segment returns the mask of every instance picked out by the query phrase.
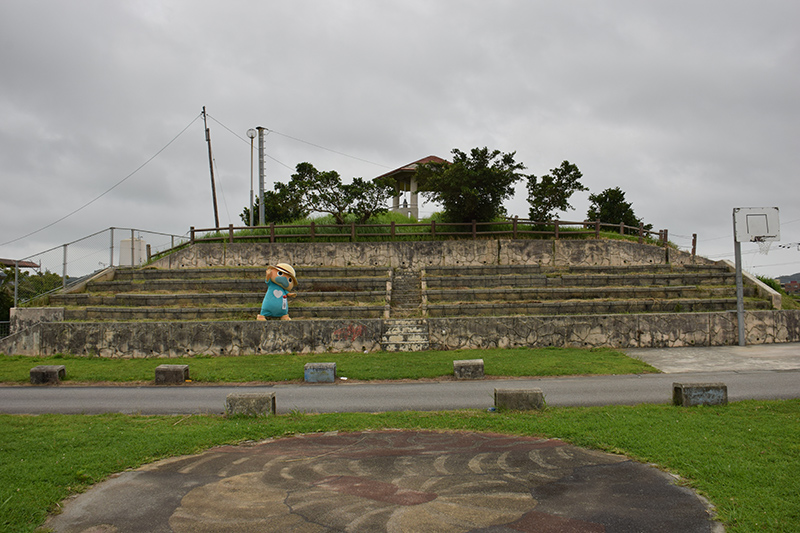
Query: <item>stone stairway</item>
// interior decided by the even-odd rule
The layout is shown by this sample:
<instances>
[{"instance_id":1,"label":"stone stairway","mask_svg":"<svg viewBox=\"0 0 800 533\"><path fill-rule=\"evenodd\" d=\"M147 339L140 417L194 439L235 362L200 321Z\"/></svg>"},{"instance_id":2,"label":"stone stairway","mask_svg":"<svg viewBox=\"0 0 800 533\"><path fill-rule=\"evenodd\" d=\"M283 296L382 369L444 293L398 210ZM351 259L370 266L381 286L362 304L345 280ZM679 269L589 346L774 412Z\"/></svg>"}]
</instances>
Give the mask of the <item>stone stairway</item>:
<instances>
[{"instance_id":1,"label":"stone stairway","mask_svg":"<svg viewBox=\"0 0 800 533\"><path fill-rule=\"evenodd\" d=\"M338 319L558 315L732 311L736 309L735 276L725 265L684 266L654 265L616 267L581 267L549 268L536 265L484 265L466 267L429 266L423 270L380 267L297 267L299 285L296 298L290 300L289 313L292 318L333 318ZM263 267L216 267L175 269L117 269L111 281L91 281L81 293L50 295L50 306L64 308L66 321L159 321L254 320L266 290ZM745 306L748 310L771 309L771 301L759 296L753 284L745 287Z\"/></svg>"},{"instance_id":2,"label":"stone stairway","mask_svg":"<svg viewBox=\"0 0 800 533\"><path fill-rule=\"evenodd\" d=\"M116 269L113 281L91 281L82 293L50 295L50 306L65 306L65 320L117 321L134 320L175 321L210 320L253 320L258 313L266 289L264 267L232 267L164 270L166 269ZM297 269L298 282L297 297L290 300L289 313L292 318L338 318L344 316L354 318L379 318L385 315L388 296L386 287L391 275L388 268L363 267L359 268L306 267Z\"/></svg>"},{"instance_id":3,"label":"stone stairway","mask_svg":"<svg viewBox=\"0 0 800 533\"><path fill-rule=\"evenodd\" d=\"M391 298L391 315L394 317L407 317L419 316L422 303L422 279L421 272L398 268L393 270Z\"/></svg>"},{"instance_id":4,"label":"stone stairway","mask_svg":"<svg viewBox=\"0 0 800 533\"><path fill-rule=\"evenodd\" d=\"M429 267L423 272L424 300L423 314L431 317L527 315L559 315L728 311L736 309L735 276L725 265L681 266L659 265L630 267L574 267L558 269L524 265L474 267ZM771 301L758 297L754 286L746 286L746 309L771 309Z\"/></svg>"},{"instance_id":5,"label":"stone stairway","mask_svg":"<svg viewBox=\"0 0 800 533\"><path fill-rule=\"evenodd\" d=\"M396 352L421 351L430 349L429 330L429 326L427 321L423 319L391 319L383 321L383 330L381 340L381 349L385 351Z\"/></svg>"}]
</instances>

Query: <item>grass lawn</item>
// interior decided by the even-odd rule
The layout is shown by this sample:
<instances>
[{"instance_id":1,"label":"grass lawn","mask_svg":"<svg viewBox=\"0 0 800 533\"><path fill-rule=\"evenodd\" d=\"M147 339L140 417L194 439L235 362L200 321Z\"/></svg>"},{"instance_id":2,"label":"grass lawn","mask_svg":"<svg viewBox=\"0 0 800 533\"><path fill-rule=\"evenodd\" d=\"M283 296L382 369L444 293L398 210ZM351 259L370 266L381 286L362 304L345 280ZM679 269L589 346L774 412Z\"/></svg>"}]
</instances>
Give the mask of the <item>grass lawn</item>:
<instances>
[{"instance_id":1,"label":"grass lawn","mask_svg":"<svg viewBox=\"0 0 800 533\"><path fill-rule=\"evenodd\" d=\"M258 419L206 416L44 415L34 416L0 415L0 527L4 531L32 531L61 500L117 472L169 456L199 452L211 446L302 433L390 428L470 430L556 437L581 446L622 453L644 462L651 462L680 475L715 504L728 532L774 531L779 532L797 531L800 517L800 400L739 402L720 407L682 408L664 405L617 406L582 408L549 408L542 412L506 412L492 413L481 411L324 414L312 415L298 413Z\"/></svg>"},{"instance_id":2,"label":"grass lawn","mask_svg":"<svg viewBox=\"0 0 800 533\"><path fill-rule=\"evenodd\" d=\"M0 356L0 383L26 383L30 381L29 371L33 366L47 364L62 364L66 366L66 382L153 382L157 365L164 363L189 364L191 380L202 383L223 382L277 382L303 380L304 364L310 362L337 362L337 375L360 380L381 380L435 378L453 375L453 360L483 358L486 372L490 376L543 376L597 374L625 374L658 372L655 368L612 349L528 348L413 352L399 354L390 352L289 355L255 355L231 357L189 357L177 359L118 359L63 356L45 357L13 356Z\"/></svg>"}]
</instances>

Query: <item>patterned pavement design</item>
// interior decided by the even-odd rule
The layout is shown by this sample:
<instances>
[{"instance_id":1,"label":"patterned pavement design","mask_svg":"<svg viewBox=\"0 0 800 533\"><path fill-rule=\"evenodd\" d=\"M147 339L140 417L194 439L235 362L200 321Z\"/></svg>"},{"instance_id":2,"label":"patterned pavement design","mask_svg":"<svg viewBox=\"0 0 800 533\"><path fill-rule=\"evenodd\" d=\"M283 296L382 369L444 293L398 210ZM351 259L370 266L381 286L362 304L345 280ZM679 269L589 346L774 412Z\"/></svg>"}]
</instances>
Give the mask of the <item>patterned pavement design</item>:
<instances>
[{"instance_id":1,"label":"patterned pavement design","mask_svg":"<svg viewBox=\"0 0 800 533\"><path fill-rule=\"evenodd\" d=\"M469 432L385 431L315 434L283 438L252 445L218 447L201 454L168 459L114 477L65 503L62 514L51 517L45 525L57 532L83 533L265 531L318 532L345 531L514 533L519 532L706 532L719 530L703 500L688 489L678 486L674 477L625 457L579 448L557 440Z\"/></svg>"}]
</instances>

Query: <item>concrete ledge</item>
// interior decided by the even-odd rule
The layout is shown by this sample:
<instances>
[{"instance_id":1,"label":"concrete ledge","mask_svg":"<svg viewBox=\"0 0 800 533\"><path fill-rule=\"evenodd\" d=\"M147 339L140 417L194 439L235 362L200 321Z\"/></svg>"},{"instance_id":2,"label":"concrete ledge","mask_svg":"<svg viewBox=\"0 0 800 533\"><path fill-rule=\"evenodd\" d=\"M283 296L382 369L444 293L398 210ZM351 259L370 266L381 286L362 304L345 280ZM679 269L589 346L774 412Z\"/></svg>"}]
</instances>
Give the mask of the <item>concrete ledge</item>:
<instances>
[{"instance_id":1,"label":"concrete ledge","mask_svg":"<svg viewBox=\"0 0 800 533\"><path fill-rule=\"evenodd\" d=\"M162 364L155 368L155 384L181 384L189 380L189 365L171 364Z\"/></svg>"},{"instance_id":2,"label":"concrete ledge","mask_svg":"<svg viewBox=\"0 0 800 533\"><path fill-rule=\"evenodd\" d=\"M38 384L59 383L60 380L65 378L65 365L40 365L30 369L30 382L33 384Z\"/></svg>"},{"instance_id":3,"label":"concrete ledge","mask_svg":"<svg viewBox=\"0 0 800 533\"><path fill-rule=\"evenodd\" d=\"M227 416L235 415L258 416L267 416L276 414L276 398L274 392L257 393L229 393L226 398L225 412Z\"/></svg>"},{"instance_id":4,"label":"concrete ledge","mask_svg":"<svg viewBox=\"0 0 800 533\"><path fill-rule=\"evenodd\" d=\"M336 372L336 362L329 362L327 363L306 363L304 366L304 381L311 383L331 383L335 382Z\"/></svg>"},{"instance_id":5,"label":"concrete ledge","mask_svg":"<svg viewBox=\"0 0 800 533\"><path fill-rule=\"evenodd\" d=\"M512 410L542 410L545 406L544 396L542 390L538 388L530 389L494 389L494 396L495 408L500 409L502 408Z\"/></svg>"},{"instance_id":6,"label":"concrete ledge","mask_svg":"<svg viewBox=\"0 0 800 533\"><path fill-rule=\"evenodd\" d=\"M716 383L673 383L673 405L687 407L699 405L727 405L728 401L727 386L723 383L714 382Z\"/></svg>"},{"instance_id":7,"label":"concrete ledge","mask_svg":"<svg viewBox=\"0 0 800 533\"><path fill-rule=\"evenodd\" d=\"M454 374L457 379L480 379L484 378L484 363L483 359L474 359L470 360L457 360L453 361L454 370Z\"/></svg>"}]
</instances>

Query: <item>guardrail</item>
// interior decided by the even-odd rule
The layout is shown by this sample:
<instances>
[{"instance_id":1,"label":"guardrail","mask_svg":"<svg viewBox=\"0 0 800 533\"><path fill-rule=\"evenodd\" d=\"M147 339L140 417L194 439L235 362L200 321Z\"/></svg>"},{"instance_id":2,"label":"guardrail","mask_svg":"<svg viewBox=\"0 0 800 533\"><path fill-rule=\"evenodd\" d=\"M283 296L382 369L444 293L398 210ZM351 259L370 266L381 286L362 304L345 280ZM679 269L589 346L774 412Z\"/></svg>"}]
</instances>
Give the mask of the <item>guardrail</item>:
<instances>
[{"instance_id":1,"label":"guardrail","mask_svg":"<svg viewBox=\"0 0 800 533\"><path fill-rule=\"evenodd\" d=\"M628 226L622 223L614 224L597 221L561 221L557 220L541 222L514 217L500 222L447 223L432 221L427 223L349 224L317 224L313 221L306 225L287 225L271 223L267 226L255 227L236 227L232 224L225 228L189 228L189 242L229 242L258 240L273 243L283 240L298 239L313 242L320 240L336 241L381 240L395 241L412 239L467 238L505 237L513 239L536 237L551 237L555 239L587 236L600 237L601 230L608 228L623 235L636 235L640 244L649 238L655 238L659 244L666 246L668 242L668 230L655 231L645 230L643 226Z\"/></svg>"},{"instance_id":2,"label":"guardrail","mask_svg":"<svg viewBox=\"0 0 800 533\"><path fill-rule=\"evenodd\" d=\"M5 280L5 286L13 286L15 307L19 305L82 281L107 268L115 266L115 252L120 253L116 266L137 266L150 260L152 256L164 253L188 241L188 237L139 229L111 227L82 238L18 260L14 262L14 278ZM115 247L116 239L130 240L124 248L121 242ZM146 244L146 248L142 250L141 244Z\"/></svg>"}]
</instances>

